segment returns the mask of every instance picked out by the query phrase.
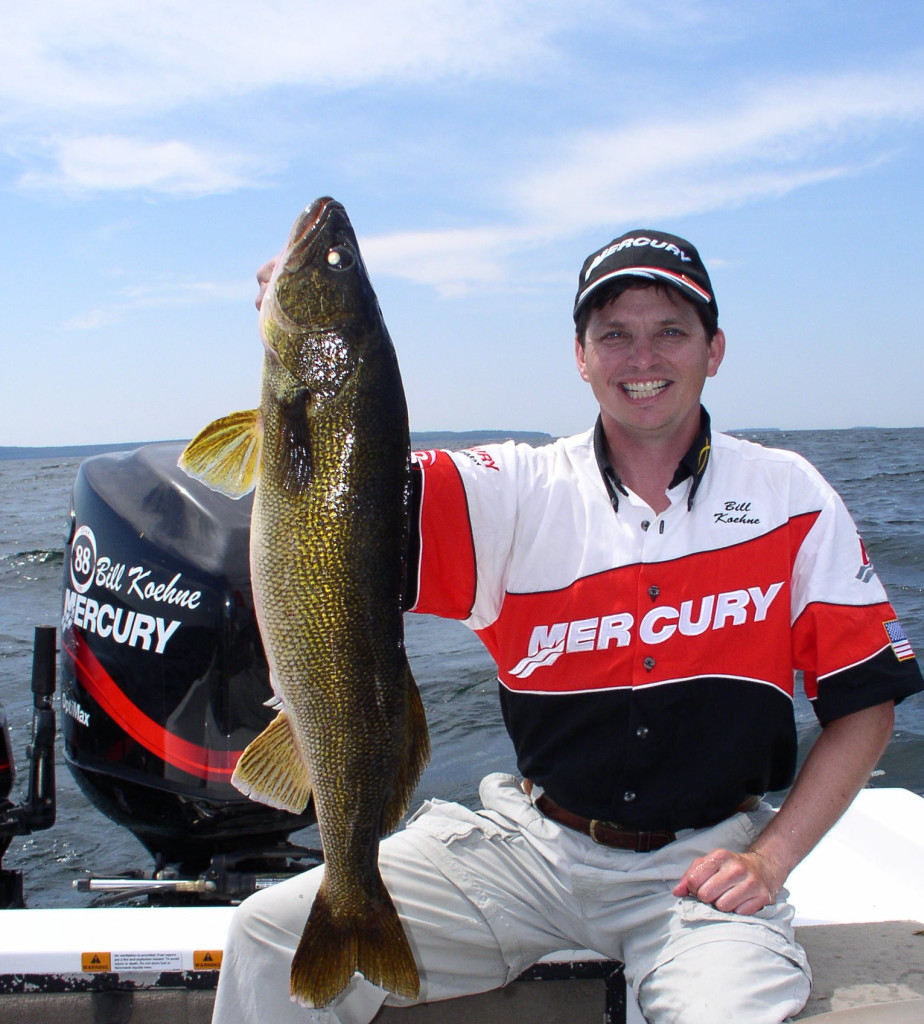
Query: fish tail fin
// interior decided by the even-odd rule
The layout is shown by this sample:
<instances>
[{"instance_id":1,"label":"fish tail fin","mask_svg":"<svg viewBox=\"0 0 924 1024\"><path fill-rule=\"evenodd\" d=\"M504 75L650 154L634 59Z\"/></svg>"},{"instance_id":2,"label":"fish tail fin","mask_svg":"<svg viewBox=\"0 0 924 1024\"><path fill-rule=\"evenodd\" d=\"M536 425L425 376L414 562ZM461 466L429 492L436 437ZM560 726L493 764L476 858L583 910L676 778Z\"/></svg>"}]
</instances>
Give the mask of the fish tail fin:
<instances>
[{"instance_id":1,"label":"fish tail fin","mask_svg":"<svg viewBox=\"0 0 924 1024\"><path fill-rule=\"evenodd\" d=\"M388 834L396 829L406 811L415 788L430 758L430 744L425 712L418 688L408 664L404 670L404 689L406 698L404 740L404 751L399 758L394 788L384 809L383 822L383 834Z\"/></svg>"},{"instance_id":2,"label":"fish tail fin","mask_svg":"<svg viewBox=\"0 0 924 1024\"><path fill-rule=\"evenodd\" d=\"M254 488L259 470L262 448L262 418L258 409L231 414L214 421L201 430L185 448L178 461L179 467L192 477L199 480L207 486L235 498L240 498Z\"/></svg>"},{"instance_id":3,"label":"fish tail fin","mask_svg":"<svg viewBox=\"0 0 924 1024\"><path fill-rule=\"evenodd\" d=\"M303 1006L325 1007L346 987L357 970L370 982L399 996L414 999L419 995L419 975L414 957L398 913L380 877L374 899L365 905L365 913L340 917L334 916L323 881L315 898L309 917L292 961L290 987L292 998Z\"/></svg>"},{"instance_id":4,"label":"fish tail fin","mask_svg":"<svg viewBox=\"0 0 924 1024\"><path fill-rule=\"evenodd\" d=\"M305 809L311 794L311 781L304 758L298 748L288 716L285 711L280 711L274 720L245 749L238 762L232 775L232 784L248 797L271 806L298 814Z\"/></svg>"}]
</instances>

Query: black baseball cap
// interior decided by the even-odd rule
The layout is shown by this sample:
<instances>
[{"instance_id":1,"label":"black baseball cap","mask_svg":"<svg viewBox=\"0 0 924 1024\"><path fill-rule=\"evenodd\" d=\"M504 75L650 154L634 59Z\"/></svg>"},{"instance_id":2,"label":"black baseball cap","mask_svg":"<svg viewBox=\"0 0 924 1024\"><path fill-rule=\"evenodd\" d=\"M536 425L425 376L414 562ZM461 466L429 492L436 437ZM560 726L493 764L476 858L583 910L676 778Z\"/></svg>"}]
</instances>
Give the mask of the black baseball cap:
<instances>
[{"instance_id":1,"label":"black baseball cap","mask_svg":"<svg viewBox=\"0 0 924 1024\"><path fill-rule=\"evenodd\" d=\"M626 233L587 257L581 269L574 309L575 321L586 302L599 287L622 277L634 277L666 282L676 288L688 299L711 306L717 317L718 313L709 276L695 247L684 239L665 232L647 229L636 229Z\"/></svg>"}]
</instances>

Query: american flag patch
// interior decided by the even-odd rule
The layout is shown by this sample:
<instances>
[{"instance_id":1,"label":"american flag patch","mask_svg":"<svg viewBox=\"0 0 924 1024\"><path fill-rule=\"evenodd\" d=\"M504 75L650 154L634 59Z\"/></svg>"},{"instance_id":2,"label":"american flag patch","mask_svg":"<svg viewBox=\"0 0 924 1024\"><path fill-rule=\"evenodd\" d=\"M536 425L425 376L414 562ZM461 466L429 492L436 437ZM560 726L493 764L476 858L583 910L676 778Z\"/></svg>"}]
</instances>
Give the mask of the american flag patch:
<instances>
[{"instance_id":1,"label":"american flag patch","mask_svg":"<svg viewBox=\"0 0 924 1024\"><path fill-rule=\"evenodd\" d=\"M916 657L913 650L901 625L897 618L883 623L885 629L894 652L899 661Z\"/></svg>"}]
</instances>

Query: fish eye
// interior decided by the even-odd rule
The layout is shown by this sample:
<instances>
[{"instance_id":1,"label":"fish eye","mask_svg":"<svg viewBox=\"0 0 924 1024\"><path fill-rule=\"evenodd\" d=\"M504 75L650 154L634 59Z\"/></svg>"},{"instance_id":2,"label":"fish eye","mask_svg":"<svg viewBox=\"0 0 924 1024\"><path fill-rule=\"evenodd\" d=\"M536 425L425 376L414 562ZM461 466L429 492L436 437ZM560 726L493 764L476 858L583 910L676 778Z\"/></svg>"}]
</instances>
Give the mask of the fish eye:
<instances>
[{"instance_id":1,"label":"fish eye","mask_svg":"<svg viewBox=\"0 0 924 1024\"><path fill-rule=\"evenodd\" d=\"M339 245L330 249L327 255L327 263L332 269L339 270L346 270L353 266L355 262L355 255L352 249L346 245Z\"/></svg>"}]
</instances>

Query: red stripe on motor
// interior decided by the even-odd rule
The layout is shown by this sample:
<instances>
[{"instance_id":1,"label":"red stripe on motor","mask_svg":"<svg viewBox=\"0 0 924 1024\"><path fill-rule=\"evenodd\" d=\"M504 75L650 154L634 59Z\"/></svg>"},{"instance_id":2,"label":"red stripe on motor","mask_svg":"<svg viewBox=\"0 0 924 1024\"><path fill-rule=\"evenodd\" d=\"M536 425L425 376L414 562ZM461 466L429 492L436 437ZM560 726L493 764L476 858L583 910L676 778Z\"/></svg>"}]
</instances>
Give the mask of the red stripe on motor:
<instances>
[{"instance_id":1,"label":"red stripe on motor","mask_svg":"<svg viewBox=\"0 0 924 1024\"><path fill-rule=\"evenodd\" d=\"M200 778L228 782L242 751L218 751L186 741L165 729L144 713L126 696L96 657L78 631L72 628L63 632L63 643L73 659L82 685L112 720L139 744L162 760L183 771Z\"/></svg>"}]
</instances>

